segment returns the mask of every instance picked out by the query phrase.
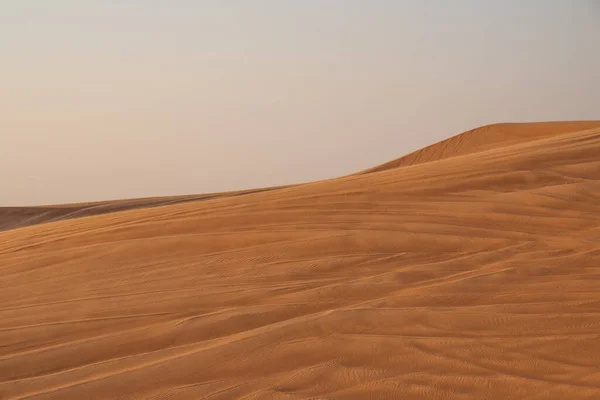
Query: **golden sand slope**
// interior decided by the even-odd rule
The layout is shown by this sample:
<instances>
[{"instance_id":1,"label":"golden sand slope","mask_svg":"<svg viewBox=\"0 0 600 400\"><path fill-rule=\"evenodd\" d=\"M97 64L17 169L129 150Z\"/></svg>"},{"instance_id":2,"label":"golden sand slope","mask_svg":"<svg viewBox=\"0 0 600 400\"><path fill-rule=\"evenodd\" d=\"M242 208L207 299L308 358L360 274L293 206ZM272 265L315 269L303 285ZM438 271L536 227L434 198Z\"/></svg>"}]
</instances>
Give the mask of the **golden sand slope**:
<instances>
[{"instance_id":1,"label":"golden sand slope","mask_svg":"<svg viewBox=\"0 0 600 400\"><path fill-rule=\"evenodd\" d=\"M517 143L521 143L556 134L583 130L598 127L599 121L575 121L571 122L552 122L517 124L509 123L489 125L471 130L389 162L358 173L363 174L375 172L411 165L423 163ZM224 197L237 196L295 186L284 186L220 193L214 193L195 195L175 196L81 203L27 207L0 207L0 231L44 223L134 209L155 207L193 201L206 200Z\"/></svg>"},{"instance_id":2,"label":"golden sand slope","mask_svg":"<svg viewBox=\"0 0 600 400\"><path fill-rule=\"evenodd\" d=\"M346 398L463 399L600 399L600 122L595 127L578 125L546 126L554 134L525 135L538 125L520 125L509 144L382 171L249 195L113 213L0 232L0 399L342 399ZM444 142L430 151L445 154ZM498 134L511 135L509 126Z\"/></svg>"},{"instance_id":3,"label":"golden sand slope","mask_svg":"<svg viewBox=\"0 0 600 400\"><path fill-rule=\"evenodd\" d=\"M598 127L598 121L563 121L559 122L521 123L505 123L482 126L447 139L397 159L359 173L361 174L375 172L409 165L413 165L486 150L535 140L545 137L568 132L579 131Z\"/></svg>"}]
</instances>

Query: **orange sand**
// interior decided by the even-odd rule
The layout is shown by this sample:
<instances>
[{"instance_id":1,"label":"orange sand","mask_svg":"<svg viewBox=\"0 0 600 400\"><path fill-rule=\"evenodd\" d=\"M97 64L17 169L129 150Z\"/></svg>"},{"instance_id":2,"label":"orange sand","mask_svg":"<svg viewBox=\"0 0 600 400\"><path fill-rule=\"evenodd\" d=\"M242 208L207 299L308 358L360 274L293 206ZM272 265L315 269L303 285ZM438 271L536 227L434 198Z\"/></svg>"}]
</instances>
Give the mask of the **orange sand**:
<instances>
[{"instance_id":1,"label":"orange sand","mask_svg":"<svg viewBox=\"0 0 600 400\"><path fill-rule=\"evenodd\" d=\"M163 205L175 199L129 200L130 210L72 219L80 214L45 214L43 209L3 209L3 228L66 219L0 233L0 399L357 399L600 399L600 122L503 124L476 129L366 172L328 181L209 199L187 197L177 204ZM119 211L123 202L95 203ZM53 209L95 206L87 205L48 207Z\"/></svg>"}]
</instances>

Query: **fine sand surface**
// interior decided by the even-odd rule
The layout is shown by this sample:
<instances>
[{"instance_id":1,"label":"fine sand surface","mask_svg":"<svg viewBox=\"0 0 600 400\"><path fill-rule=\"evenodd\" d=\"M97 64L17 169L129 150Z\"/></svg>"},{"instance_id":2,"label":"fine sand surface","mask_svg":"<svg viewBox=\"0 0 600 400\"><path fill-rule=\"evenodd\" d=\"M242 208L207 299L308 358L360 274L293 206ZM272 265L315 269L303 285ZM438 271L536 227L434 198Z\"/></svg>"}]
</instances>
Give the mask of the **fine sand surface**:
<instances>
[{"instance_id":1,"label":"fine sand surface","mask_svg":"<svg viewBox=\"0 0 600 400\"><path fill-rule=\"evenodd\" d=\"M48 223L0 232L0 399L380 399L600 399L600 122L567 123L503 124L479 128L368 171L338 179L198 201L200 197L168 205L169 199L129 200L142 208L72 219L72 215L35 218L27 223L14 208L12 222L2 222L5 228L40 222ZM119 211L122 203L99 203Z\"/></svg>"}]
</instances>

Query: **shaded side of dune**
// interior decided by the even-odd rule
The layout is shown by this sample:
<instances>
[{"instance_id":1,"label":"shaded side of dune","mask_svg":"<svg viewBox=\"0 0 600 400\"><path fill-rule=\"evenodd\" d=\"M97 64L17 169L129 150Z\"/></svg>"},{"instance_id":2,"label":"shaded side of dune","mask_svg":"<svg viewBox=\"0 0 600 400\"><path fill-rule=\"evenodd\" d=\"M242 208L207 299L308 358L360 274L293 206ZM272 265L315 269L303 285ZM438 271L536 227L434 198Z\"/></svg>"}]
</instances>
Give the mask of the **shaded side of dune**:
<instances>
[{"instance_id":1,"label":"shaded side of dune","mask_svg":"<svg viewBox=\"0 0 600 400\"><path fill-rule=\"evenodd\" d=\"M273 190L281 189L286 186L275 187L228 192L193 195L161 197L99 202L44 206L20 207L0 207L0 231L3 231L46 223L97 215L129 210L164 206L195 201L202 201L225 197L232 197Z\"/></svg>"}]
</instances>

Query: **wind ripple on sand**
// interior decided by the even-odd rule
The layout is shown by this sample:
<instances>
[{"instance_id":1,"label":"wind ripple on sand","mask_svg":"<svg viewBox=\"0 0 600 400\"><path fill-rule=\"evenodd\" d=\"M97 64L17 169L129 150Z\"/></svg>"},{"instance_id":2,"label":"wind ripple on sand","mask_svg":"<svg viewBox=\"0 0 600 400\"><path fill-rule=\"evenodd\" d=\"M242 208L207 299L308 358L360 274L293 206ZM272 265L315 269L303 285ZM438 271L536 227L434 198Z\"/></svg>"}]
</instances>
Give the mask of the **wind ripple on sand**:
<instances>
[{"instance_id":1,"label":"wind ripple on sand","mask_svg":"<svg viewBox=\"0 0 600 400\"><path fill-rule=\"evenodd\" d=\"M137 209L44 224L0 232L0 399L218 399L393 398L416 399L600 399L600 131L592 122L486 127L484 140L473 133L424 149L407 162L365 174L268 191Z\"/></svg>"}]
</instances>

